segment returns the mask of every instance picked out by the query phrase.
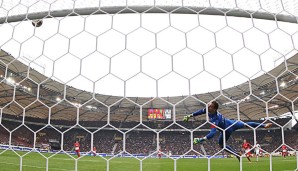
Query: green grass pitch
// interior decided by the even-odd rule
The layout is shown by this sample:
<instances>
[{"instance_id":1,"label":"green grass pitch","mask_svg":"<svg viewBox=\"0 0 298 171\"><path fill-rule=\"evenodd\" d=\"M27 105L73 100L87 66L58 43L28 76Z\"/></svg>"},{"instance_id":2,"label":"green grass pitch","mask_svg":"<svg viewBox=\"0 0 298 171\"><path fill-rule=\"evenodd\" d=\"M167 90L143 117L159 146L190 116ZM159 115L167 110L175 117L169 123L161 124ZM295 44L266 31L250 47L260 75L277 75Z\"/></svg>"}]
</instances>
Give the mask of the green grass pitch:
<instances>
[{"instance_id":1,"label":"green grass pitch","mask_svg":"<svg viewBox=\"0 0 298 171\"><path fill-rule=\"evenodd\" d=\"M140 160L133 158L106 158L87 156L81 157L77 162L77 168L76 167L76 156L69 156L65 154L56 154L56 155L33 153L15 152L8 150L6 151L0 151L0 171L15 171L19 170L26 171L46 171L47 163L47 157L48 159L48 171L72 171L76 170L81 171L107 171L108 163L109 163L109 171L138 171L141 169L144 171L174 171L175 164L178 171L208 171L208 159L179 159L175 161L172 159L166 158L160 159L152 158L148 158L144 160ZM240 164L236 158L227 158L225 159L210 159L210 171L240 171ZM297 157L287 157L285 160L281 157L272 157L272 171L295 171L297 168ZM256 158L252 158L253 163L249 163L246 158L243 158L242 167L243 171L270 171L270 162L269 158L260 158L257 163ZM20 168L20 163L22 162L22 168ZM19 156L23 156L22 160ZM142 168L141 167L142 162Z\"/></svg>"}]
</instances>

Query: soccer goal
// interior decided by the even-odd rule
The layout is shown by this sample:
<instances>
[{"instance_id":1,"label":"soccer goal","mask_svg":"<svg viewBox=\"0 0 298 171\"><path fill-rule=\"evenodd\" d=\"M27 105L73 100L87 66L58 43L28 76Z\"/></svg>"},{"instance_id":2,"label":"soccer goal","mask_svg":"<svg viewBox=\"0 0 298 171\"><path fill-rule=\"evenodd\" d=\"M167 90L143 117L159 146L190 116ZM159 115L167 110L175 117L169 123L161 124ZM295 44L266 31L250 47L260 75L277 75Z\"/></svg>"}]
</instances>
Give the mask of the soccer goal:
<instances>
[{"instance_id":1,"label":"soccer goal","mask_svg":"<svg viewBox=\"0 0 298 171\"><path fill-rule=\"evenodd\" d=\"M298 4L297 0L123 0L0 0L0 169L13 170L72 170L79 171L88 170L101 171L134 170L138 171L221 170L297 170L298 164L297 152L298 64ZM210 114L210 104L215 100L218 104L218 111L228 120L239 121L223 128L226 120L221 123L215 122ZM205 114L194 117L189 115L200 109L206 109ZM230 133L237 123L243 123L245 128ZM249 150L242 150L244 140L250 144ZM209 138L210 129L218 131Z\"/></svg>"}]
</instances>

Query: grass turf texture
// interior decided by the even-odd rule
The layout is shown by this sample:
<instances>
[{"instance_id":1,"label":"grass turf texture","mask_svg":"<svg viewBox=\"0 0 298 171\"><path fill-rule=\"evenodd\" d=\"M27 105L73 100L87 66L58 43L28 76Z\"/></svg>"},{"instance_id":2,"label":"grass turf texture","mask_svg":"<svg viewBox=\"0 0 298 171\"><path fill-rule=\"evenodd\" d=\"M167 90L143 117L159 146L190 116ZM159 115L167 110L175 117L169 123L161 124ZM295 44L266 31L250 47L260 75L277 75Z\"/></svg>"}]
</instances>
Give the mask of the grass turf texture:
<instances>
[{"instance_id":1,"label":"grass turf texture","mask_svg":"<svg viewBox=\"0 0 298 171\"><path fill-rule=\"evenodd\" d=\"M0 151L0 171L15 171L20 170L20 160L22 163L22 171L46 171L46 156L48 159L48 171L72 171L76 169L80 171L107 171L107 160L100 157L85 156L77 160L77 168L75 168L76 162L73 158L65 154L60 154L52 155L43 153L43 155L36 153L13 152L9 150L5 151ZM116 157L108 161L110 171L139 171L141 167L140 160L133 158L120 158ZM149 158L142 161L142 171L173 171L175 163L173 159L165 158L161 159ZM208 163L207 159L178 159L176 162L177 171L208 171ZM240 164L236 158L227 158L225 159L211 159L210 162L211 171L240 171ZM285 160L281 157L272 157L272 171L294 171L297 165L297 161L296 157L287 157ZM253 163L249 163L246 158L243 158L242 169L244 171L270 171L270 158L259 158L258 163L255 158L252 159ZM24 156L23 157L22 162L18 154ZM76 158L78 157L74 156L72 157Z\"/></svg>"}]
</instances>

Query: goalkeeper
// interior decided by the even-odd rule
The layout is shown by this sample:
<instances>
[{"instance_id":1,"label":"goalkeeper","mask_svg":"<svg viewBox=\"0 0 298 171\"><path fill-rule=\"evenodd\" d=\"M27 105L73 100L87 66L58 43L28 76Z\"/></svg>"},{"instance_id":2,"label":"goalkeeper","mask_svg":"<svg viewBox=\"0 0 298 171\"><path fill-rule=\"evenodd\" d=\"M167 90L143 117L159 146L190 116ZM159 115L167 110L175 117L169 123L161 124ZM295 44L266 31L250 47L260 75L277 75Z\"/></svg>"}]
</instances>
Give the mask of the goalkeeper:
<instances>
[{"instance_id":1,"label":"goalkeeper","mask_svg":"<svg viewBox=\"0 0 298 171\"><path fill-rule=\"evenodd\" d=\"M222 114L217 111L218 109L218 103L215 101L213 101L208 104L208 113L209 121L212 123L210 132L205 137L199 138L194 138L193 144L197 144L212 138L215 134L217 130L217 127L220 128L220 134L219 138L218 143L221 148L223 148L223 130L225 130L225 140L226 142L229 138L232 132L238 129L244 128L245 126L244 122L240 121L233 120L225 118ZM192 117L204 114L206 113L206 108L197 111L189 115L184 116L183 120L186 122ZM263 128L268 128L272 126L272 123L262 124L263 123L251 122L246 122L246 124L254 128L259 126ZM238 153L228 145L226 145L226 151L236 156L240 162L240 158Z\"/></svg>"}]
</instances>

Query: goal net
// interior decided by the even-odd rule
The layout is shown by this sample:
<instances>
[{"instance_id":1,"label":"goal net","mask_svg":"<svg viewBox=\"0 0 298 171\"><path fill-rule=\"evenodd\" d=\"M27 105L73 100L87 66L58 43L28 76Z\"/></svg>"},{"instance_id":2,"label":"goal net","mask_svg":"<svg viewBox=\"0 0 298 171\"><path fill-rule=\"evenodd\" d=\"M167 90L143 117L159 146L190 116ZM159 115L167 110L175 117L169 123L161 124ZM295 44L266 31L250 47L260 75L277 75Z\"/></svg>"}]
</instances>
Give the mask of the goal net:
<instances>
[{"instance_id":1,"label":"goal net","mask_svg":"<svg viewBox=\"0 0 298 171\"><path fill-rule=\"evenodd\" d=\"M298 3L294 0L170 0L87 0L0 0L0 168L11 170L118 170L171 170L221 170L218 164L226 161L232 170L243 170L252 169L247 165L246 152L241 148L245 138L251 145L252 162L263 161L254 165L255 169L261 167L266 170L297 170L298 162L297 154L298 62ZM246 128L235 131L229 138L227 132L236 124L223 128L209 118L208 114L190 118L188 122L183 121L184 117L200 109L207 108L211 101L219 102L218 110L225 118L245 123ZM214 137L201 144L196 144L193 138L202 138L209 133L210 127L218 129ZM247 122L256 122L262 124L254 128ZM218 145L221 134L225 140L222 146ZM237 152L236 156L231 153L230 147ZM269 123L273 125L268 129L263 126ZM284 156L288 162L281 162ZM261 151L257 156L253 151ZM240 156L240 162L235 158Z\"/></svg>"}]
</instances>

